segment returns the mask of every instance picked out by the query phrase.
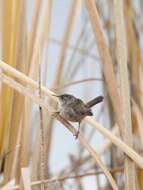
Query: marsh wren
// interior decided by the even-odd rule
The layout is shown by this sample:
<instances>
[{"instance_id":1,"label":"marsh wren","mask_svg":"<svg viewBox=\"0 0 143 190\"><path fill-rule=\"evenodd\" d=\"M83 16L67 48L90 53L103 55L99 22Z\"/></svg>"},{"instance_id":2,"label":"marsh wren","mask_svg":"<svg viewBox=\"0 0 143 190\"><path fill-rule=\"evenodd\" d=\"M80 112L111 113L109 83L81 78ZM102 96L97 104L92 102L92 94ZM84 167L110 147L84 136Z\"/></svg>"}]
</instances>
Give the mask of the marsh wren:
<instances>
[{"instance_id":1,"label":"marsh wren","mask_svg":"<svg viewBox=\"0 0 143 190\"><path fill-rule=\"evenodd\" d=\"M77 139L80 129L80 124L83 119L87 116L92 116L93 114L91 108L92 107L97 104L103 101L103 96L99 96L93 99L87 103L85 103L80 99L77 98L72 95L68 94L63 94L61 95L55 95L59 100L59 111L58 113L65 119L72 122L77 122L79 123L78 127L78 131L76 132L75 136Z\"/></svg>"}]
</instances>

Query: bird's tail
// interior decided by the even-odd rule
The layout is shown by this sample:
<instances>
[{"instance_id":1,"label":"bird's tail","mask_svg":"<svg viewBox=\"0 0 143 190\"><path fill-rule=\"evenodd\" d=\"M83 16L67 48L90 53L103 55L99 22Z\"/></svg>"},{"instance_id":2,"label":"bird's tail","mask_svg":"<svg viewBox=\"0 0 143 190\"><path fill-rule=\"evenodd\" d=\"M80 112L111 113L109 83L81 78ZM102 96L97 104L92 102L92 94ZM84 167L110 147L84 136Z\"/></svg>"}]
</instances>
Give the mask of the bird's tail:
<instances>
[{"instance_id":1,"label":"bird's tail","mask_svg":"<svg viewBox=\"0 0 143 190\"><path fill-rule=\"evenodd\" d=\"M103 101L104 97L103 99L103 96L99 96L95 98L87 103L86 104L87 107L90 108L99 103Z\"/></svg>"}]
</instances>

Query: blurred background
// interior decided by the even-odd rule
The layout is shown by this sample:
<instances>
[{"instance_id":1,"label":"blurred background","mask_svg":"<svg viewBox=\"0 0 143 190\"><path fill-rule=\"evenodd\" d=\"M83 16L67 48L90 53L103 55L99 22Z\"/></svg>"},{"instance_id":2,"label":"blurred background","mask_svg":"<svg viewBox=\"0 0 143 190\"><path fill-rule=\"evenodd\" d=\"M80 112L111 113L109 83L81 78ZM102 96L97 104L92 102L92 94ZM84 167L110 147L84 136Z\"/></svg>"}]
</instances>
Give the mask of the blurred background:
<instances>
[{"instance_id":1,"label":"blurred background","mask_svg":"<svg viewBox=\"0 0 143 190\"><path fill-rule=\"evenodd\" d=\"M0 0L0 47L1 60L21 72L35 81L39 82L39 67L41 74L41 84L58 94L67 93L72 94L86 102L100 95L104 95L104 101L93 108L94 119L105 127L111 131L117 122L111 95L108 91L104 69L95 37L89 17L86 2L79 0L64 0L60 1L56 0L17 0L13 1L7 0ZM21 168L28 167L31 175L31 181L36 181L40 180L40 119L39 106L26 96L1 81L0 86L0 165L1 172L0 177L2 185L6 184L13 179L16 179L16 184L20 184L21 173ZM52 177L58 177L62 179L47 183L45 189L54 190L107 190L111 188L107 180L96 163L92 159L84 148L62 124L51 116L46 110L42 110L43 115L44 141L45 179L52 179ZM133 99L131 106L131 112L133 139L133 146L138 153L142 155L143 132L142 127L143 122L142 75L143 67L142 62L143 42L142 38L143 24L143 0L123 0L124 11L125 28L127 39L129 88L131 99ZM104 163L111 171L119 189L124 189L124 160L123 153L113 145L107 142L104 136L97 131L88 124L83 121L81 131L87 141L99 154ZM120 76L117 62L116 49L115 24L114 7L112 0L96 0L95 3L98 11L101 28L112 59L113 67L117 89L121 86L119 80ZM140 169L136 169L138 185L139 189L143 189L143 171ZM38 91L21 82L28 90L36 96L38 96ZM43 95L43 99L48 107L48 97ZM40 185L34 185L32 189L40 189ZM73 122L73 125L77 130L78 124ZM110 71L107 66L106 71L110 76ZM6 71L5 72L6 76L12 77ZM116 107L120 107L119 102L116 102ZM0 66L0 75L3 71ZM18 83L20 81L13 76ZM21 184L18 189L22 189Z\"/></svg>"}]
</instances>

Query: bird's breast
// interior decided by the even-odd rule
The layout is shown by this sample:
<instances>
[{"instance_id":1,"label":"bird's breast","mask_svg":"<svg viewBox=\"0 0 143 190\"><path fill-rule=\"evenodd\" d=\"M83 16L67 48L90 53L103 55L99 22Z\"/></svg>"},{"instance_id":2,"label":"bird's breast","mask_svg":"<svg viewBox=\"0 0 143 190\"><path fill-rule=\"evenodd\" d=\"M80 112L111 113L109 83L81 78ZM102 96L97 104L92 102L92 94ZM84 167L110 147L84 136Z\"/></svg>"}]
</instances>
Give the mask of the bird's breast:
<instances>
[{"instance_id":1,"label":"bird's breast","mask_svg":"<svg viewBox=\"0 0 143 190\"><path fill-rule=\"evenodd\" d=\"M65 119L70 121L73 122L80 122L84 117L88 115L87 112L88 111L81 110L76 107L72 108L74 107L64 107L66 108L62 108L60 111L60 115L65 118Z\"/></svg>"}]
</instances>

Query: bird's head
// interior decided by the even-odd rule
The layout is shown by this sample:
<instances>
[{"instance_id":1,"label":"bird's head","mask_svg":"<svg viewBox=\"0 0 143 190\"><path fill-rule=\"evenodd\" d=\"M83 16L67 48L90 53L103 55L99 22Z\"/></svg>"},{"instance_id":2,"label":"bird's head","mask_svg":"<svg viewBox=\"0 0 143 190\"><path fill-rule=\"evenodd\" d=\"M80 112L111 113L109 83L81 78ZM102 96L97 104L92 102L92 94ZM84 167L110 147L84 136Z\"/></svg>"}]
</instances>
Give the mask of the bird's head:
<instances>
[{"instance_id":1,"label":"bird's head","mask_svg":"<svg viewBox=\"0 0 143 190\"><path fill-rule=\"evenodd\" d=\"M76 98L72 95L68 94L64 94L60 95L53 95L59 98L60 103L65 104L72 103L75 99Z\"/></svg>"}]
</instances>

